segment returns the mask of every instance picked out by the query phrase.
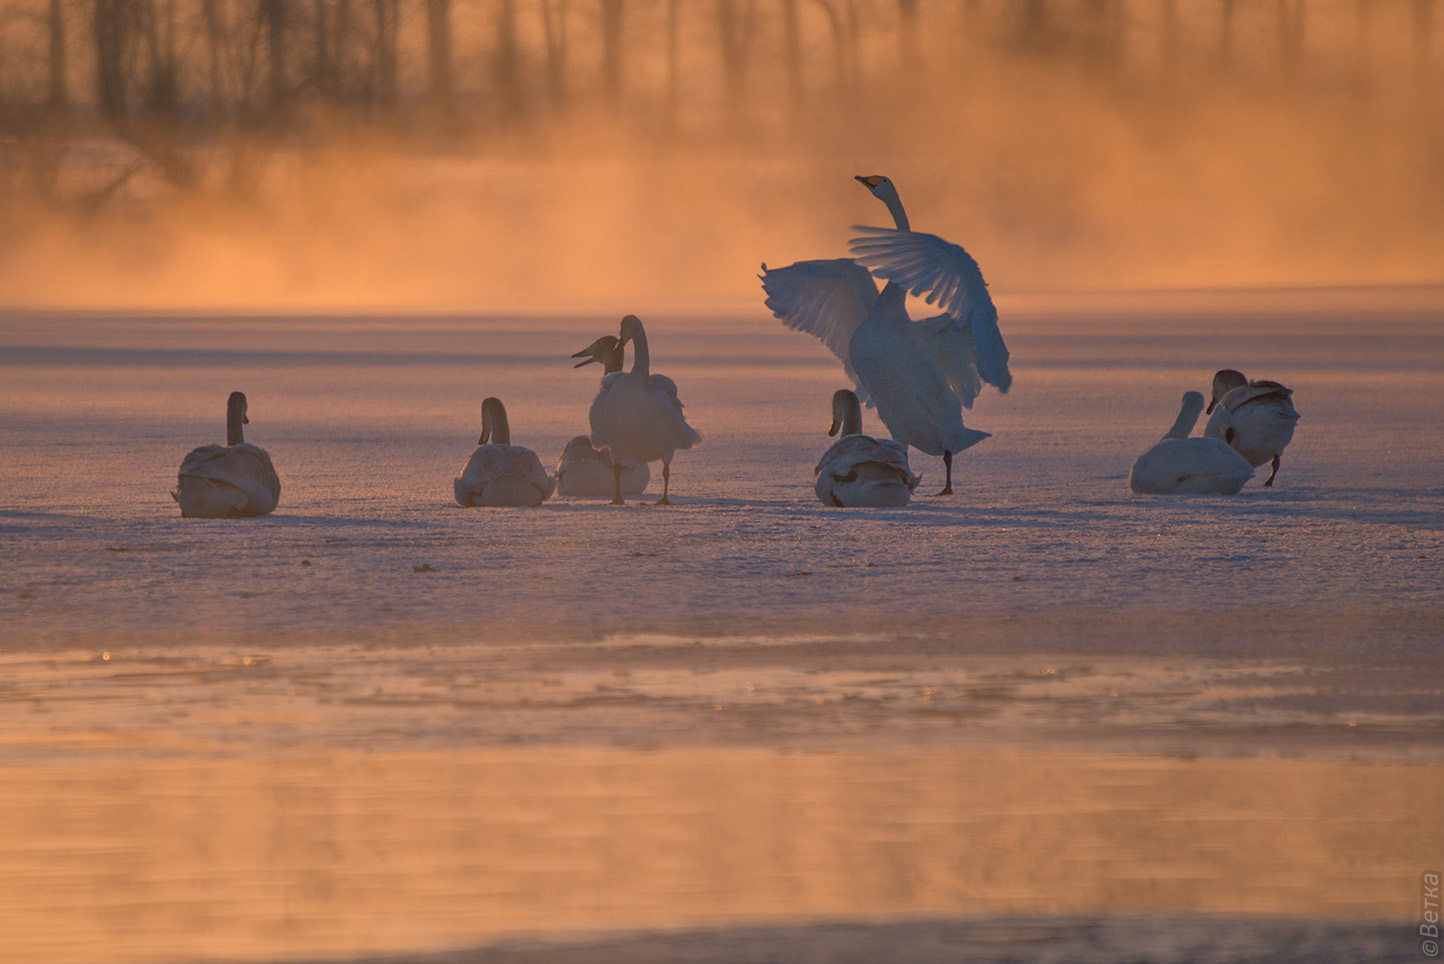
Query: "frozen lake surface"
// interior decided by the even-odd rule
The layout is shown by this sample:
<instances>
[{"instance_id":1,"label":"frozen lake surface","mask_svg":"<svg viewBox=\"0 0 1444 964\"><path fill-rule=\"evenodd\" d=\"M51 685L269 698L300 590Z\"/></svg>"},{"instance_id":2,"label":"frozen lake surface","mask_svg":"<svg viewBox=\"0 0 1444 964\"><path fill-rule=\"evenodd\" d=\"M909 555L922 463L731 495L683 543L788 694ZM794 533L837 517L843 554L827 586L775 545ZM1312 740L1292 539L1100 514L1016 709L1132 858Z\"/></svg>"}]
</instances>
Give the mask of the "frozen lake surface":
<instances>
[{"instance_id":1,"label":"frozen lake surface","mask_svg":"<svg viewBox=\"0 0 1444 964\"><path fill-rule=\"evenodd\" d=\"M251 317L12 315L0 316L0 746L8 824L27 831L0 848L0 944L32 961L292 960L449 952L441 960L1335 960L1413 960L1420 874L1444 861L1444 292L1417 290L998 300L1016 381L1008 396L988 390L964 420L994 435L955 460L955 495L888 510L825 509L811 490L842 368L819 343L756 311L644 315L656 370L672 376L705 443L673 462L672 508L555 498L536 509L460 509L450 483L476 444L483 396L505 400L515 442L535 449L548 469L585 420L598 375L568 357L617 325L618 317ZM1127 492L1128 468L1220 366L1288 384L1303 416L1272 491L1253 480L1238 497L1138 497ZM278 512L262 520L182 520L168 493L187 450L222 438L229 391L250 396L248 440L269 450L284 484ZM941 460L913 454L926 493L941 486Z\"/></svg>"}]
</instances>

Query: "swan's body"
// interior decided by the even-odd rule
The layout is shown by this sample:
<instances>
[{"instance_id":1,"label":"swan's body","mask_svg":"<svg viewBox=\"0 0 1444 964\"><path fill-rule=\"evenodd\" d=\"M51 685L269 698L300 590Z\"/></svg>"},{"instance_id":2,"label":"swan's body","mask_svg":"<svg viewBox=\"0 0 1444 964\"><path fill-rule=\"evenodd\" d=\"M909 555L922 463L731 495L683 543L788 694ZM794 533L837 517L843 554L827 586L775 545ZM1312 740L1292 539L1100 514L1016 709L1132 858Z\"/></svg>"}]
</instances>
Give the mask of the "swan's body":
<instances>
[{"instance_id":1,"label":"swan's body","mask_svg":"<svg viewBox=\"0 0 1444 964\"><path fill-rule=\"evenodd\" d=\"M1184 394L1180 413L1172 429L1158 442L1137 459L1130 472L1129 483L1132 492L1140 494L1236 494L1254 474L1252 466L1227 444L1215 438L1189 436L1204 406L1203 396L1196 391Z\"/></svg>"},{"instance_id":2,"label":"swan's body","mask_svg":"<svg viewBox=\"0 0 1444 964\"><path fill-rule=\"evenodd\" d=\"M675 383L665 376L651 373L648 341L642 324L636 316L628 315L620 322L619 343L622 347L630 340L634 346L634 360L631 372L618 371L605 375L589 412L592 445L608 450L614 461L614 504L623 504L621 481L624 461L663 462L664 491L658 505L670 504L668 493L671 461L676 451L692 448L701 442L701 435L687 423Z\"/></svg>"},{"instance_id":3,"label":"swan's body","mask_svg":"<svg viewBox=\"0 0 1444 964\"><path fill-rule=\"evenodd\" d=\"M555 483L545 472L536 454L527 448L510 444L509 425L504 407L498 398L490 397L484 400L482 408L483 427L477 448L454 481L454 492L457 503L463 507L484 506L537 506L552 494Z\"/></svg>"},{"instance_id":4,"label":"swan's body","mask_svg":"<svg viewBox=\"0 0 1444 964\"><path fill-rule=\"evenodd\" d=\"M1270 488L1279 469L1281 453L1291 440L1299 415L1291 401L1292 391L1274 381L1249 381L1238 371L1225 369L1216 372L1208 411L1212 413L1204 431L1206 437L1221 439L1228 444L1254 467L1271 462L1271 473L1263 485Z\"/></svg>"},{"instance_id":5,"label":"swan's body","mask_svg":"<svg viewBox=\"0 0 1444 964\"><path fill-rule=\"evenodd\" d=\"M815 470L815 492L824 505L852 507L893 507L907 505L920 479L909 469L906 448L891 440L880 440L861 434L861 405L853 392L843 389L833 395L833 421L828 435L841 434L841 438L824 453Z\"/></svg>"},{"instance_id":6,"label":"swan's body","mask_svg":"<svg viewBox=\"0 0 1444 964\"><path fill-rule=\"evenodd\" d=\"M248 424L246 396L240 392L232 392L228 400L227 442L225 446L214 444L195 448L184 458L179 470L177 489L171 493L181 509L183 518L201 518L253 517L269 514L277 507L280 491L280 482L268 453L257 446L244 442L242 425Z\"/></svg>"},{"instance_id":7,"label":"swan's body","mask_svg":"<svg viewBox=\"0 0 1444 964\"><path fill-rule=\"evenodd\" d=\"M850 242L856 259L800 262L777 270L762 269L767 306L790 327L818 336L843 362L846 373L855 381L859 398L874 406L895 441L944 458L947 483L940 494L951 494L951 456L990 436L964 426L960 409L970 408L985 381L1006 393L1011 384L1007 349L997 327L997 314L976 262L962 248L931 235L912 231L895 187L886 177L857 177L892 212L897 229L863 227L864 235ZM913 323L904 304L910 292L942 307L943 314ZM872 274L887 280L879 294Z\"/></svg>"},{"instance_id":8,"label":"swan's body","mask_svg":"<svg viewBox=\"0 0 1444 964\"><path fill-rule=\"evenodd\" d=\"M556 494L563 496L604 497L613 496L616 483L613 460L607 450L594 447L588 436L579 435L569 441L560 456L556 468ZM595 362L603 365L604 375L621 371L624 361L624 348L617 337L608 335L601 338L571 357L585 359L573 367L579 368ZM623 461L620 481L622 494L636 496L644 492L650 479L650 469L645 463Z\"/></svg>"}]
</instances>

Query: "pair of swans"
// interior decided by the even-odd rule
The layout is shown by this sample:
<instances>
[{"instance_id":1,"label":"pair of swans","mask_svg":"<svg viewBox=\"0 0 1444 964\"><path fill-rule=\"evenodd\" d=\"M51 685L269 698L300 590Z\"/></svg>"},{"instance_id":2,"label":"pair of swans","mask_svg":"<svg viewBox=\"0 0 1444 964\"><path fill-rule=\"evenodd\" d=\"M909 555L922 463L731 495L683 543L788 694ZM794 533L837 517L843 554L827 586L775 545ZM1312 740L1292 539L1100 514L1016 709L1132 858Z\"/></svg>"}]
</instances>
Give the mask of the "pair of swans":
<instances>
[{"instance_id":1,"label":"pair of swans","mask_svg":"<svg viewBox=\"0 0 1444 964\"><path fill-rule=\"evenodd\" d=\"M888 207L896 228L860 227L862 235L849 242L855 258L806 261L771 270L764 263L761 277L768 308L789 327L817 336L843 363L846 374L854 381L859 399L873 405L896 442L944 459L945 484L939 495L952 494L952 457L990 435L964 426L960 410L971 407L985 381L1005 393L1011 384L1007 349L997 325L997 314L977 263L964 249L933 235L913 231L894 184L882 175L855 178ZM940 315L914 323L908 316L905 301L910 292L943 309ZM873 275L886 281L880 293Z\"/></svg>"},{"instance_id":2,"label":"pair of swans","mask_svg":"<svg viewBox=\"0 0 1444 964\"><path fill-rule=\"evenodd\" d=\"M483 428L479 446L454 484L457 503L466 506L536 506L555 492L564 495L613 495L613 504L624 504L623 494L641 494L650 479L649 461L663 462L664 491L658 504L670 504L668 494L671 459L677 450L694 447L702 438L685 420L675 383L665 376L651 373L647 338L641 321L631 314L623 319L618 337L606 336L571 357L587 357L576 368L595 362L603 364L604 375L590 411L591 437L577 436L566 445L558 461L555 479L547 476L534 452L511 444L505 409L496 397L483 402ZM635 345L632 371L622 371L626 343Z\"/></svg>"},{"instance_id":3,"label":"pair of swans","mask_svg":"<svg viewBox=\"0 0 1444 964\"><path fill-rule=\"evenodd\" d=\"M230 394L227 405L227 445L212 444L196 448L185 456L179 470L177 487L171 494L180 507L183 518L224 518L261 516L271 513L278 504L281 485L269 455L265 450L244 441L243 426L250 423L247 416L248 401L244 393L237 391Z\"/></svg>"}]
</instances>

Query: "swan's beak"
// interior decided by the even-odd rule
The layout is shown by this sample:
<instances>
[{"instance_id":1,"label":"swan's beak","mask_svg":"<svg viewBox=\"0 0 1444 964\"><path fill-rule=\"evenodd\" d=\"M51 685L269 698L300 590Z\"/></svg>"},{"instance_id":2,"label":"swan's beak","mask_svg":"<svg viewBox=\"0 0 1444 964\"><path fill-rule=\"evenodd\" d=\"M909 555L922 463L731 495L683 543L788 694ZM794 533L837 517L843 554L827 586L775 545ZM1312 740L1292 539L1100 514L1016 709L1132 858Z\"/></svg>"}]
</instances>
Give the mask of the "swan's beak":
<instances>
[{"instance_id":1,"label":"swan's beak","mask_svg":"<svg viewBox=\"0 0 1444 964\"><path fill-rule=\"evenodd\" d=\"M841 426L839 421L834 417L828 432L829 437L837 434Z\"/></svg>"},{"instance_id":2,"label":"swan's beak","mask_svg":"<svg viewBox=\"0 0 1444 964\"><path fill-rule=\"evenodd\" d=\"M241 420L242 424L249 424L248 416L244 415L243 416Z\"/></svg>"},{"instance_id":3,"label":"swan's beak","mask_svg":"<svg viewBox=\"0 0 1444 964\"><path fill-rule=\"evenodd\" d=\"M1215 398L1211 399L1208 405L1205 410L1205 414L1211 414L1217 404L1218 400L1219 399Z\"/></svg>"},{"instance_id":4,"label":"swan's beak","mask_svg":"<svg viewBox=\"0 0 1444 964\"><path fill-rule=\"evenodd\" d=\"M882 178L876 175L870 176L855 176L855 179L871 190L875 188L881 182Z\"/></svg>"},{"instance_id":5,"label":"swan's beak","mask_svg":"<svg viewBox=\"0 0 1444 964\"><path fill-rule=\"evenodd\" d=\"M574 365L574 368L580 368L590 364L598 362L598 359L584 351L573 355L572 358L584 357L584 360Z\"/></svg>"}]
</instances>

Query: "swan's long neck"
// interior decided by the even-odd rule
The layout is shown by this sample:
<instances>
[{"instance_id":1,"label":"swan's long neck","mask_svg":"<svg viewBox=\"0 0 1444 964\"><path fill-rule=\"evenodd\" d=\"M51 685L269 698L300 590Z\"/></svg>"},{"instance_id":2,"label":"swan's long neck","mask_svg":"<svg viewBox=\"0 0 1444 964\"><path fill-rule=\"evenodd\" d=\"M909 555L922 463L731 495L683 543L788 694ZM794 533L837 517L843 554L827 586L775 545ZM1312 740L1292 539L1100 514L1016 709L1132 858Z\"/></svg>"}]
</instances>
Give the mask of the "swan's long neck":
<instances>
[{"instance_id":1,"label":"swan's long neck","mask_svg":"<svg viewBox=\"0 0 1444 964\"><path fill-rule=\"evenodd\" d=\"M503 405L498 398L487 398L483 404L483 424L482 439L497 445L510 445L508 418Z\"/></svg>"},{"instance_id":2,"label":"swan's long neck","mask_svg":"<svg viewBox=\"0 0 1444 964\"><path fill-rule=\"evenodd\" d=\"M861 433L861 407L856 395L850 391L844 389L835 393L833 400L833 428L834 432L841 426L840 438Z\"/></svg>"},{"instance_id":3,"label":"swan's long neck","mask_svg":"<svg viewBox=\"0 0 1444 964\"><path fill-rule=\"evenodd\" d=\"M608 353L602 361L604 369L604 374L609 374L621 371L624 366L625 352L624 347L619 345Z\"/></svg>"},{"instance_id":4,"label":"swan's long neck","mask_svg":"<svg viewBox=\"0 0 1444 964\"><path fill-rule=\"evenodd\" d=\"M887 192L881 197L894 218L896 228L901 231L910 231L910 226L908 218L898 194L894 190Z\"/></svg>"},{"instance_id":5,"label":"swan's long neck","mask_svg":"<svg viewBox=\"0 0 1444 964\"><path fill-rule=\"evenodd\" d=\"M233 393L230 397L228 403L227 426L227 446L235 446L244 443L243 426L245 422L246 412L246 398L240 393Z\"/></svg>"},{"instance_id":6,"label":"swan's long neck","mask_svg":"<svg viewBox=\"0 0 1444 964\"><path fill-rule=\"evenodd\" d=\"M1202 395L1197 392L1190 392L1185 394L1180 413L1173 426L1163 437L1167 439L1185 439L1189 437L1203 408L1204 401Z\"/></svg>"},{"instance_id":7,"label":"swan's long neck","mask_svg":"<svg viewBox=\"0 0 1444 964\"><path fill-rule=\"evenodd\" d=\"M639 327L636 333L631 340L634 347L634 360L632 370L633 374L640 374L646 376L650 376L650 361L649 350L645 331Z\"/></svg>"}]
</instances>

